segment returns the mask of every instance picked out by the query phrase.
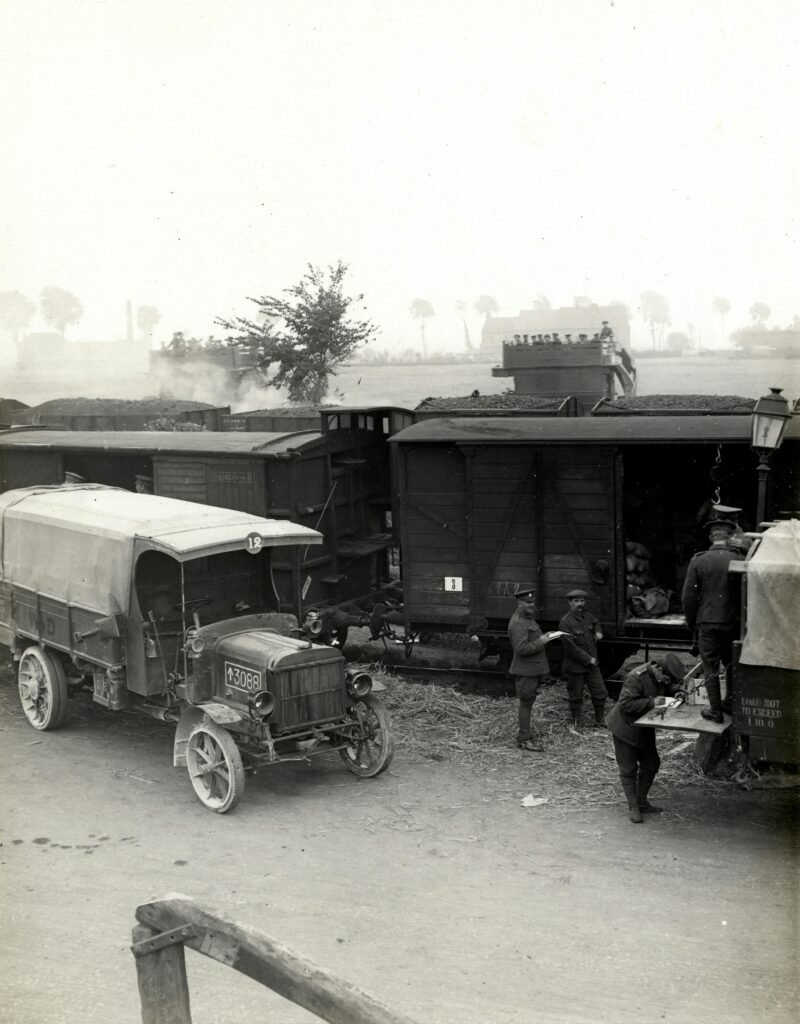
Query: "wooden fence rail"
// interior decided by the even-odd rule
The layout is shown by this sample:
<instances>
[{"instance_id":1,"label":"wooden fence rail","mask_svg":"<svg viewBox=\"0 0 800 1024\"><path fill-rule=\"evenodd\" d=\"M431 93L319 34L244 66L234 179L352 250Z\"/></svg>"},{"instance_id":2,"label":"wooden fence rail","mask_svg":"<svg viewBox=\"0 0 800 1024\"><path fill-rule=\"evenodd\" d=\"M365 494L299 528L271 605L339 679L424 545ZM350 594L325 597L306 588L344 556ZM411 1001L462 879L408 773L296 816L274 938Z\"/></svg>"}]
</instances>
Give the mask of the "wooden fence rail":
<instances>
[{"instance_id":1,"label":"wooden fence rail","mask_svg":"<svg viewBox=\"0 0 800 1024\"><path fill-rule=\"evenodd\" d=\"M136 963L143 1024L192 1024L184 952L184 946L233 968L332 1024L416 1024L411 1019L392 1010L355 986L339 979L255 929L240 926L188 897L174 895L136 907L132 950Z\"/></svg>"}]
</instances>

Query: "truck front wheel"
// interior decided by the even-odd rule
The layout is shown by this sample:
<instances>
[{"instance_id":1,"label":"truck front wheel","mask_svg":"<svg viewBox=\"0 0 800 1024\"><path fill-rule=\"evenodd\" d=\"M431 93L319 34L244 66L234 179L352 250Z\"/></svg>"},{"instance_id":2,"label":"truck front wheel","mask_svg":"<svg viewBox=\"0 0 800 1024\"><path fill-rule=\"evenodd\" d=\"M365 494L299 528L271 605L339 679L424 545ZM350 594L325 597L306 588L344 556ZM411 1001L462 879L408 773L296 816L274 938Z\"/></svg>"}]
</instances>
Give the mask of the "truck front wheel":
<instances>
[{"instance_id":1,"label":"truck front wheel","mask_svg":"<svg viewBox=\"0 0 800 1024\"><path fill-rule=\"evenodd\" d=\"M340 750L340 754L348 770L357 775L364 777L373 777L383 772L390 765L394 751L394 736L387 709L379 697L369 694L355 704L354 713L358 720L358 728L354 730L350 744Z\"/></svg>"},{"instance_id":2,"label":"truck front wheel","mask_svg":"<svg viewBox=\"0 0 800 1024\"><path fill-rule=\"evenodd\" d=\"M18 669L18 685L22 709L30 725L41 731L54 730L62 724L66 715L68 694L66 676L63 666L57 657L38 646L29 646L22 654Z\"/></svg>"},{"instance_id":3,"label":"truck front wheel","mask_svg":"<svg viewBox=\"0 0 800 1024\"><path fill-rule=\"evenodd\" d=\"M233 809L239 802L244 790L245 782L242 758L234 739L225 729L213 722L209 721L196 726L189 736L186 749L186 762L191 782L197 796L206 807L218 813L225 813Z\"/></svg>"}]
</instances>

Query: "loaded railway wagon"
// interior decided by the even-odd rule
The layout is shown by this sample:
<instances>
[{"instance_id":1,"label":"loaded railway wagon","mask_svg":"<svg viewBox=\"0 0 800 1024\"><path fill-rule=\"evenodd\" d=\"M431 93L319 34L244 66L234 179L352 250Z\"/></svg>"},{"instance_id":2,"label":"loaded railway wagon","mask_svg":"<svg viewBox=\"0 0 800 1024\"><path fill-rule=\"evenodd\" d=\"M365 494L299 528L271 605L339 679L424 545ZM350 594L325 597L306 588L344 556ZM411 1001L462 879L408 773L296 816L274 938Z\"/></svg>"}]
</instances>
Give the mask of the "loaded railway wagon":
<instances>
[{"instance_id":1,"label":"loaded railway wagon","mask_svg":"<svg viewBox=\"0 0 800 1024\"><path fill-rule=\"evenodd\" d=\"M88 481L133 490L137 474L152 477L154 494L286 520L324 532L323 550L305 549L300 579L278 558L273 563L274 582L280 598L280 610L300 615L300 609L345 604L370 593L386 581L392 539L388 435L412 420L412 413L391 406L370 409L334 410L321 415L320 429L280 433L148 432L121 431L109 433L18 428L0 433L0 491L35 485L62 483L65 472L78 473Z\"/></svg>"},{"instance_id":2,"label":"loaded railway wagon","mask_svg":"<svg viewBox=\"0 0 800 1024\"><path fill-rule=\"evenodd\" d=\"M640 645L689 647L692 640L680 609L680 593L690 557L707 544L700 525L711 500L741 507L744 528L754 526L757 484L749 416L660 417L556 418L441 418L416 423L392 438L396 479L396 517L400 523L405 627L412 631L457 631L480 635L486 652L503 643L517 586L534 586L538 595L537 618L544 628L554 627L567 609L566 593L577 586L589 592L588 608L600 619L606 639L601 645L602 668L607 675ZM789 514L800 507L800 424L795 417L773 462L769 515ZM647 580L661 599L656 615L631 608L630 586L632 551L647 554ZM722 476L725 482L718 491L712 481Z\"/></svg>"}]
</instances>

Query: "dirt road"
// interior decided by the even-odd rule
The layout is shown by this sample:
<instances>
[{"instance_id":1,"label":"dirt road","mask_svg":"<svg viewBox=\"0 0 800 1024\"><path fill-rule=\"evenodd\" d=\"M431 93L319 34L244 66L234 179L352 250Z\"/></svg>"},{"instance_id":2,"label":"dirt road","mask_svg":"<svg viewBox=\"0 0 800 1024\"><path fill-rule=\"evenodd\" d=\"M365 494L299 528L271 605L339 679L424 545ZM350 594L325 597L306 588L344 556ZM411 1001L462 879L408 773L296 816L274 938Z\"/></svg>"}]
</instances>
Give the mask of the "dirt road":
<instances>
[{"instance_id":1,"label":"dirt road","mask_svg":"<svg viewBox=\"0 0 800 1024\"><path fill-rule=\"evenodd\" d=\"M532 788L529 770L504 763L494 772L419 758L400 748L389 772L376 780L359 780L345 771L338 757L279 767L250 779L243 803L231 816L214 816L196 801L184 772L171 769L171 728L128 714L115 716L78 697L63 731L41 734L29 728L19 708L9 660L0 660L0 726L5 757L2 815L4 941L0 958L3 993L0 1020L18 1024L109 1021L132 1024L140 1019L130 935L136 904L177 891L229 912L421 1022L432 1024L600 1024L793 1022L798 1019L796 960L798 929L798 837L794 793L690 792L670 796L667 813L633 827L620 807L549 804L526 810L519 801ZM313 1018L224 967L188 952L194 1020L207 1024L249 1020L291 1024Z\"/></svg>"}]
</instances>

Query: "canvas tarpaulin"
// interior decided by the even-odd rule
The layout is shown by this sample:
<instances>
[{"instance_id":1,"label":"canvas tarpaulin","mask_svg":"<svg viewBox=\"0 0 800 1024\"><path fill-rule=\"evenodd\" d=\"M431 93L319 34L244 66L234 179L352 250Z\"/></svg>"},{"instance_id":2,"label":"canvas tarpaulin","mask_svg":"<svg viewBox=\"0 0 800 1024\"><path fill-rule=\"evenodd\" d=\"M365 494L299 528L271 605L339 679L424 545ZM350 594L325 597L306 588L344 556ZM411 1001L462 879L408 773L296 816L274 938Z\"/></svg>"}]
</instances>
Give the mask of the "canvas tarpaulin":
<instances>
[{"instance_id":1,"label":"canvas tarpaulin","mask_svg":"<svg viewBox=\"0 0 800 1024\"><path fill-rule=\"evenodd\" d=\"M64 602L104 614L126 613L128 609L134 538L104 531L95 527L92 533L67 524L50 521L46 518L25 518L10 507L2 519L2 532L0 536L0 579Z\"/></svg>"},{"instance_id":2,"label":"canvas tarpaulin","mask_svg":"<svg viewBox=\"0 0 800 1024\"><path fill-rule=\"evenodd\" d=\"M747 561L747 609L746 632L740 659L743 664L768 666L796 670L800 669L800 520L780 522L766 530L752 556Z\"/></svg>"}]
</instances>

